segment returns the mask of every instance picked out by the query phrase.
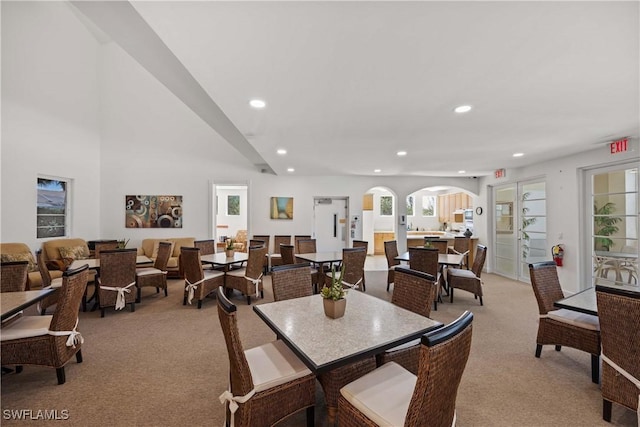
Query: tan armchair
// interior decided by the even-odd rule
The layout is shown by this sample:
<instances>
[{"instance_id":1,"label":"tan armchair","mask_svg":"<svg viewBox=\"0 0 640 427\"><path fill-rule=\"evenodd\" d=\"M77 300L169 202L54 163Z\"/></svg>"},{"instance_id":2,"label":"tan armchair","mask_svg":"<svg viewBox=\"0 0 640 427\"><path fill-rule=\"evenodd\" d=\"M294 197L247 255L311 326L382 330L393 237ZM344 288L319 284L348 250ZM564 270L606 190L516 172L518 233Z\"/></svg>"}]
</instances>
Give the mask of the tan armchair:
<instances>
[{"instance_id":1,"label":"tan armchair","mask_svg":"<svg viewBox=\"0 0 640 427\"><path fill-rule=\"evenodd\" d=\"M247 240L248 236L247 234L247 230L238 230L238 231L233 239L234 239L234 247L236 251L245 252L247 252Z\"/></svg>"}]
</instances>

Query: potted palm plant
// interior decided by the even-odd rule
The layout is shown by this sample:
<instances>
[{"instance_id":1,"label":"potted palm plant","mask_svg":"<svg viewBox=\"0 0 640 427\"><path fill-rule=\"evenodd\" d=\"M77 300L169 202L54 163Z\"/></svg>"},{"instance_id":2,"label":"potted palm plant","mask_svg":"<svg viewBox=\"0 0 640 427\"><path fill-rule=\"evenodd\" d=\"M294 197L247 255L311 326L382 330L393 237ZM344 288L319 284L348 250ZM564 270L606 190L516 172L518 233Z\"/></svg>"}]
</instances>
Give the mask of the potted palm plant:
<instances>
[{"instance_id":1,"label":"potted palm plant","mask_svg":"<svg viewBox=\"0 0 640 427\"><path fill-rule=\"evenodd\" d=\"M623 220L619 217L611 216L616 210L615 202L607 202L602 207L598 208L596 203L594 203L594 216L593 220L595 229L594 232L595 236L595 250L606 251L610 251L610 249L614 244L613 240L608 237L602 237L605 236L610 236L619 232L619 228L616 224Z\"/></svg>"},{"instance_id":2,"label":"potted palm plant","mask_svg":"<svg viewBox=\"0 0 640 427\"><path fill-rule=\"evenodd\" d=\"M346 293L343 288L342 281L344 270L344 264L341 269L338 278L336 275L335 267L332 267L331 283L327 287L326 283L320 292L323 299L323 304L325 315L333 319L338 318L343 316L346 308L346 301L345 297Z\"/></svg>"}]
</instances>

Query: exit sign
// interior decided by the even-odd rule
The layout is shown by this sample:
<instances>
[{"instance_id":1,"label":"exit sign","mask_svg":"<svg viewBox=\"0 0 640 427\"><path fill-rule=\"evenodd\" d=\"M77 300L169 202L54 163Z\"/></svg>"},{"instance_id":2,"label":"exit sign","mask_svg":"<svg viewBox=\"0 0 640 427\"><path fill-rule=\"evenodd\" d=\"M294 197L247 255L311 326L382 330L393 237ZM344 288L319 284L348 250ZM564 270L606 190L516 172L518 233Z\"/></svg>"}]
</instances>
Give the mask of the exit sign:
<instances>
[{"instance_id":1,"label":"exit sign","mask_svg":"<svg viewBox=\"0 0 640 427\"><path fill-rule=\"evenodd\" d=\"M506 170L504 169L498 169L494 171L495 178L502 178L506 177Z\"/></svg>"},{"instance_id":2,"label":"exit sign","mask_svg":"<svg viewBox=\"0 0 640 427\"><path fill-rule=\"evenodd\" d=\"M626 152L628 147L628 140L629 139L625 138L610 143L610 153L613 154L624 152Z\"/></svg>"}]
</instances>

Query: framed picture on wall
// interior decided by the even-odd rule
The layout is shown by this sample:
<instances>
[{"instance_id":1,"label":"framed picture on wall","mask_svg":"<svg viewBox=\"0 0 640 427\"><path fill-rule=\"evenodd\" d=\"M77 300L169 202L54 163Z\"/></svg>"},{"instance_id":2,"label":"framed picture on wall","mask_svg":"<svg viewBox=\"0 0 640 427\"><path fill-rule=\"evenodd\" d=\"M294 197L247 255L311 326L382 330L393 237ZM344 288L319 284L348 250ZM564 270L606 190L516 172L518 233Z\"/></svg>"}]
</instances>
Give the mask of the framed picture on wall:
<instances>
[{"instance_id":1,"label":"framed picture on wall","mask_svg":"<svg viewBox=\"0 0 640 427\"><path fill-rule=\"evenodd\" d=\"M271 197L271 201L270 216L271 219L293 219L293 197Z\"/></svg>"},{"instance_id":2,"label":"framed picture on wall","mask_svg":"<svg viewBox=\"0 0 640 427\"><path fill-rule=\"evenodd\" d=\"M182 228L182 196L174 195L125 195L126 221L126 228Z\"/></svg>"}]
</instances>

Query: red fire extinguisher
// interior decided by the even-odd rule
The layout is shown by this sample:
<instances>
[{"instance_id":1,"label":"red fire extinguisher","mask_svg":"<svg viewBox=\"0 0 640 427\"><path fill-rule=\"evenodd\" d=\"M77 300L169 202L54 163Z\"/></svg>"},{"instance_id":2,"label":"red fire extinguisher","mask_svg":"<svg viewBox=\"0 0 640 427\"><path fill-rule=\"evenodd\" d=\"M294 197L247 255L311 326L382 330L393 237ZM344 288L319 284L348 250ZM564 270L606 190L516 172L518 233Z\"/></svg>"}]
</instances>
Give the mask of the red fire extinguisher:
<instances>
[{"instance_id":1,"label":"red fire extinguisher","mask_svg":"<svg viewBox=\"0 0 640 427\"><path fill-rule=\"evenodd\" d=\"M557 266L563 266L563 260L564 250L562 246L563 245L557 244L559 245L554 245L552 248L552 253L553 259L555 262Z\"/></svg>"}]
</instances>

